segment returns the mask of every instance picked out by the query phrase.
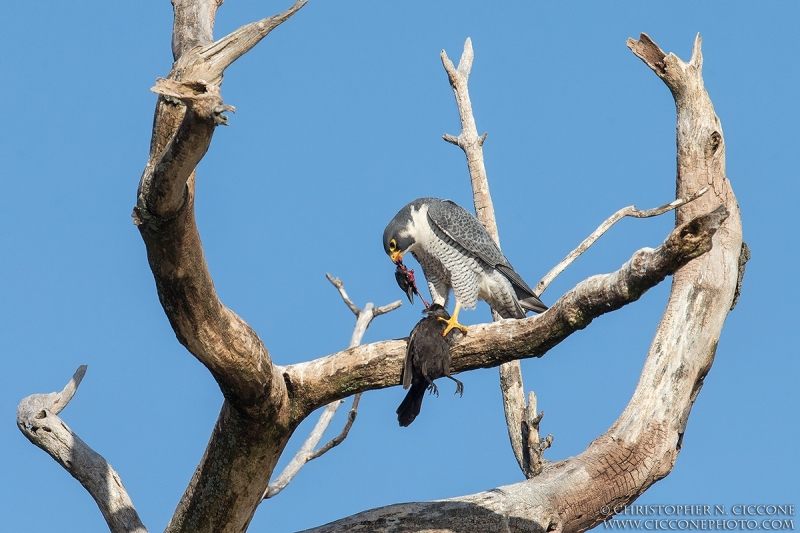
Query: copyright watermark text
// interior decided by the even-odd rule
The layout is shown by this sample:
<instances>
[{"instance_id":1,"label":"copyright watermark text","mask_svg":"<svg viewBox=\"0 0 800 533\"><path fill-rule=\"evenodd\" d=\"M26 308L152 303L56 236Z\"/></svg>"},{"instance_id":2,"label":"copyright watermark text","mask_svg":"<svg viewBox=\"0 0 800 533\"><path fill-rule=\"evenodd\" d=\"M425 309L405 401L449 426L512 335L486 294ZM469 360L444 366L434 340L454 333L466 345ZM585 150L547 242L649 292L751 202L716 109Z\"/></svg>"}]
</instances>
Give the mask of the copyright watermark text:
<instances>
[{"instance_id":1,"label":"copyright watermark text","mask_svg":"<svg viewBox=\"0 0 800 533\"><path fill-rule=\"evenodd\" d=\"M780 505L768 504L736 504L731 506L698 504L691 505L671 504L652 504L650 505L603 506L600 510L603 515L614 518L603 523L604 529L642 531L728 531L732 530L749 531L753 530L776 531L791 531L795 529L794 522L795 508L793 504Z\"/></svg>"}]
</instances>

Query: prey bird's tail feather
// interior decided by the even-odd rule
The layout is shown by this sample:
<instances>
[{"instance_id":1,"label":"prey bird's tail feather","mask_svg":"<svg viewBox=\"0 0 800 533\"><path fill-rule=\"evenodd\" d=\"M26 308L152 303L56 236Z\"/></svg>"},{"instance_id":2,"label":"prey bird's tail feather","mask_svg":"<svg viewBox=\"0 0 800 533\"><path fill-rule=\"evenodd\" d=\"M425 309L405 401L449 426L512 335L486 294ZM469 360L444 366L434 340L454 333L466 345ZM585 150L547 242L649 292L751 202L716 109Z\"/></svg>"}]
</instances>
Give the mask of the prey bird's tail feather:
<instances>
[{"instance_id":1,"label":"prey bird's tail feather","mask_svg":"<svg viewBox=\"0 0 800 533\"><path fill-rule=\"evenodd\" d=\"M418 382L412 384L410 389L398 408L396 412L398 416L398 421L401 427L406 427L410 425L420 413L422 401L425 393L427 383L423 382Z\"/></svg>"}]
</instances>

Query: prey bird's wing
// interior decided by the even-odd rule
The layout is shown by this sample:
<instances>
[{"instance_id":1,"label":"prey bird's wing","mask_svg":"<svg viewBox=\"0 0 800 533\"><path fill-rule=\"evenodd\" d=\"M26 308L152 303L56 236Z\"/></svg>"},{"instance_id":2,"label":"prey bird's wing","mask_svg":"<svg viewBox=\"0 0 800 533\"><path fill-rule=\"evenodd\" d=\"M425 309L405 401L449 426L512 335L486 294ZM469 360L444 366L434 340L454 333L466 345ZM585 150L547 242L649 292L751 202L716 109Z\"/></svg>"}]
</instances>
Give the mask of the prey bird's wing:
<instances>
[{"instance_id":1,"label":"prey bird's wing","mask_svg":"<svg viewBox=\"0 0 800 533\"><path fill-rule=\"evenodd\" d=\"M413 363L414 353L417 349L417 335L419 328L419 323L411 332L407 346L405 359L401 377L401 382L403 389L407 389L412 385L413 371Z\"/></svg>"}]
</instances>

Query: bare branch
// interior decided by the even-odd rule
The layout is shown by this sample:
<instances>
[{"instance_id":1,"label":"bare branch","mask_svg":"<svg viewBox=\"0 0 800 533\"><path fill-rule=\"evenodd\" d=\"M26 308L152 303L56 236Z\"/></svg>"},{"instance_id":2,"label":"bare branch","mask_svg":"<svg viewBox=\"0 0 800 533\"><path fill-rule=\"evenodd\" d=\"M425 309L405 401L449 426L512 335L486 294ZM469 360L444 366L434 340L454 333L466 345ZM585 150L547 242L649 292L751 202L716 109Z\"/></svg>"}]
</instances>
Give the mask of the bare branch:
<instances>
[{"instance_id":1,"label":"bare branch","mask_svg":"<svg viewBox=\"0 0 800 533\"><path fill-rule=\"evenodd\" d=\"M305 0L299 0L285 12L245 26L217 42L213 42L213 29L217 7L222 4L222 0L172 0L174 10L173 41L172 45L175 62L167 78L188 83L201 81L208 86L219 86L226 67L249 50L278 25L287 19L305 4ZM148 199L150 189L159 187L151 183L153 170L161 163L162 153L167 145L176 137L193 140L192 145L185 150L195 155L191 158L196 164L205 153L210 142L210 131L202 126L196 132L192 122L185 123L184 116L186 109L181 101L164 94L157 102L148 163L141 179L139 196ZM174 177L178 182L168 189L177 189L177 198L172 197L163 212L156 208L154 213L169 219L183 204L183 185L193 188L193 182L184 171ZM185 165L190 166L187 160Z\"/></svg>"},{"instance_id":2,"label":"bare branch","mask_svg":"<svg viewBox=\"0 0 800 533\"><path fill-rule=\"evenodd\" d=\"M326 275L327 279L336 287L340 294L344 302L353 313L358 317L361 311L352 301L347 294L344 288L343 282L338 278L334 278L328 272Z\"/></svg>"},{"instance_id":3,"label":"bare branch","mask_svg":"<svg viewBox=\"0 0 800 533\"><path fill-rule=\"evenodd\" d=\"M270 483L265 493L263 498L266 499L273 497L283 490L291 481L305 464L312 459L313 451L319 442L330 423L338 407L345 400L338 400L327 405L314 428L295 456L276 479Z\"/></svg>"},{"instance_id":4,"label":"bare branch","mask_svg":"<svg viewBox=\"0 0 800 533\"><path fill-rule=\"evenodd\" d=\"M337 400L328 404L325 408L314 428L307 439L290 462L276 479L270 483L262 499L268 499L280 493L294 478L305 464L320 457L341 443L347 437L356 418L359 401L362 393L357 393L354 397L347 421L340 434L332 439L318 450L314 451L331 422L335 413L344 400Z\"/></svg>"},{"instance_id":5,"label":"bare branch","mask_svg":"<svg viewBox=\"0 0 800 533\"><path fill-rule=\"evenodd\" d=\"M553 441L553 436L549 435L543 439L539 439L539 424L544 415L544 411L537 413L537 399L534 392L530 391L528 397L528 405L526 409L526 417L522 424L522 433L524 445L524 460L525 466L522 471L526 473L526 477L530 478L540 474L543 470L545 461L543 457L544 450L550 447Z\"/></svg>"},{"instance_id":6,"label":"bare branch","mask_svg":"<svg viewBox=\"0 0 800 533\"><path fill-rule=\"evenodd\" d=\"M500 389L502 394L504 411L509 438L513 453L524 475L529 478L533 473L529 468L530 462L525 460L526 448L526 441L524 431L525 417L527 410L523 380L520 360L515 360L499 365Z\"/></svg>"},{"instance_id":7,"label":"bare branch","mask_svg":"<svg viewBox=\"0 0 800 533\"><path fill-rule=\"evenodd\" d=\"M443 49L440 54L442 62L447 73L456 101L462 126L462 132L456 137L446 134L442 137L447 141L460 147L465 152L472 185L476 214L499 247L499 237L481 148L486 135L478 136L467 84L474 56L471 39L467 38L458 68L454 66Z\"/></svg>"},{"instance_id":8,"label":"bare branch","mask_svg":"<svg viewBox=\"0 0 800 533\"><path fill-rule=\"evenodd\" d=\"M243 26L218 41L204 47L198 51L198 55L202 60L202 70L195 73L199 76L212 80L220 80L225 69L256 45L274 29L287 20L307 4L307 0L297 0L290 8L279 14Z\"/></svg>"},{"instance_id":9,"label":"bare branch","mask_svg":"<svg viewBox=\"0 0 800 533\"><path fill-rule=\"evenodd\" d=\"M184 119L186 101L156 90L162 95L157 104L148 163L140 181L139 194L139 209L145 212L135 212L137 224L141 223L140 218L146 217L148 207L156 217L172 218L184 204L184 187L192 188L193 182L189 179L196 165L208 149L215 123ZM173 40L173 53L175 62L168 78L186 83L200 82L208 88L215 87L217 97L225 68L256 44L275 27L287 19L305 4L305 0L300 0L284 13L244 26L218 42L213 42L213 27L217 8L222 2L218 0L173 0L174 11ZM169 180L158 179L151 174L164 163L165 156L167 162L178 159L181 163L174 172L165 169L163 173L169 176ZM183 157L177 158L163 151L169 143L181 145ZM160 197L161 203L153 203Z\"/></svg>"},{"instance_id":10,"label":"bare branch","mask_svg":"<svg viewBox=\"0 0 800 533\"><path fill-rule=\"evenodd\" d=\"M375 317L379 316L386 313L390 312L398 308L402 305L402 300L397 300L393 302L384 306L373 308L373 313Z\"/></svg>"},{"instance_id":11,"label":"bare branch","mask_svg":"<svg viewBox=\"0 0 800 533\"><path fill-rule=\"evenodd\" d=\"M321 456L334 447L339 445L347 436L357 416L357 410L361 395L360 391L355 396L347 421L341 433L318 450L314 451L328 427L335 413L344 400L340 399L329 403L326 407L308 438L298 451L295 456L276 479L268 486L264 494L263 499L271 498L281 492L292 480L306 463ZM348 308L356 314L357 320L351 339L349 347L352 348L359 345L369 325L374 318L398 308L403 303L399 300L378 308L374 308L372 303L367 303L363 311L358 308L349 297L341 280L326 273L326 277L337 289Z\"/></svg>"},{"instance_id":12,"label":"bare branch","mask_svg":"<svg viewBox=\"0 0 800 533\"><path fill-rule=\"evenodd\" d=\"M363 310L359 314L356 321L349 345L350 348L357 346L361 344L361 340L371 322L375 317L373 304L371 302L366 304Z\"/></svg>"},{"instance_id":13,"label":"bare branch","mask_svg":"<svg viewBox=\"0 0 800 533\"><path fill-rule=\"evenodd\" d=\"M85 487L97 504L112 533L146 533L146 529L141 522L135 509L118 475L104 458L93 450L85 443L57 416L66 406L73 397L88 367L81 364L70 381L60 393L36 394L24 398L18 406L17 421L18 428L29 441L46 452Z\"/></svg>"},{"instance_id":14,"label":"bare branch","mask_svg":"<svg viewBox=\"0 0 800 533\"><path fill-rule=\"evenodd\" d=\"M222 111L233 111L232 107L222 105L219 89L225 68L251 49L273 29L289 18L305 4L307 0L299 0L285 12L244 26L217 42L211 42L216 11L221 0L173 0L175 16L173 30L173 52L175 63L168 77L171 81L160 80L154 91L161 95L157 105L149 160L141 180L137 218L143 218L150 214L160 218L172 219L183 206L187 181L209 147L214 126L226 123ZM202 89L192 100L185 90L177 94L162 89L165 84L182 85ZM198 100L200 95L208 97L201 100L212 103L212 107L198 108ZM200 120L190 115L199 111L200 119L211 115L211 120ZM216 111L210 114L206 108Z\"/></svg>"},{"instance_id":15,"label":"bare branch","mask_svg":"<svg viewBox=\"0 0 800 533\"><path fill-rule=\"evenodd\" d=\"M458 146L459 142L458 143L458 138L450 134L445 133L444 135L443 133L443 140L451 144Z\"/></svg>"},{"instance_id":16,"label":"bare branch","mask_svg":"<svg viewBox=\"0 0 800 533\"><path fill-rule=\"evenodd\" d=\"M77 389L85 375L87 369L87 365L80 365L71 379L60 393L50 393L56 395L56 397L52 399L49 409L53 414L59 414L72 399L77 391Z\"/></svg>"},{"instance_id":17,"label":"bare branch","mask_svg":"<svg viewBox=\"0 0 800 533\"><path fill-rule=\"evenodd\" d=\"M391 311L401 306L402 302L399 300L378 308L374 308L372 303L367 303L363 311L359 309L349 297L344 287L343 283L339 278L335 278L326 272L326 277L338 290L344 302L348 307L357 317L357 321L351 339L349 347L351 348L360 344L361 340L373 318Z\"/></svg>"},{"instance_id":18,"label":"bare branch","mask_svg":"<svg viewBox=\"0 0 800 533\"><path fill-rule=\"evenodd\" d=\"M225 123L224 111L233 111L232 107L223 104L218 86L225 66L249 49L272 29L295 13L305 2L301 0L284 13L244 27L217 43L212 42L212 32L218 0L173 0L175 15L173 34L173 50L179 54L168 80L159 80L153 91L161 95L157 105L150 156L141 180L134 218L143 236L162 305L179 340L210 370L228 398L233 400L240 408L263 410L267 405L278 406L286 393L282 380L273 380L273 370L266 348L252 329L219 301L206 265L193 213L195 167L207 151L215 126ZM265 397L272 397L273 402L265 402Z\"/></svg>"},{"instance_id":19,"label":"bare branch","mask_svg":"<svg viewBox=\"0 0 800 533\"><path fill-rule=\"evenodd\" d=\"M347 436L356 418L358 406L360 399L362 393L357 393L354 397L353 403L348 414L348 419L341 433L330 441L320 449L313 453L309 460L315 459L321 456L334 447L338 446Z\"/></svg>"},{"instance_id":20,"label":"bare branch","mask_svg":"<svg viewBox=\"0 0 800 533\"><path fill-rule=\"evenodd\" d=\"M467 38L457 70L443 50L441 53L442 61L454 93L462 125L462 131L457 138L446 133L443 140L461 147L466 156L470 175L476 216L500 248L499 231L497 225L487 177L482 149L487 133L478 136L468 89L468 80L474 58L471 39ZM520 362L515 360L499 366L500 383L507 428L512 449L520 467L527 477L532 473L526 469L523 432L523 426L526 409L525 395ZM494 310L492 314L494 321L500 320L500 316Z\"/></svg>"},{"instance_id":21,"label":"bare branch","mask_svg":"<svg viewBox=\"0 0 800 533\"><path fill-rule=\"evenodd\" d=\"M179 341L211 372L226 398L204 455L167 528L167 532L242 531L250 521L282 451L299 421L291 418L289 395L279 367L274 366L262 341L249 325L219 301L205 258L194 216L195 168L208 149L215 126L224 123L223 111L232 110L223 104L218 90L224 68L248 49L272 28L297 10L301 2L284 14L252 25L217 43L213 42L214 17L221 0L174 0L173 52L176 59L166 81L160 81L148 161L140 181L134 220L142 235L162 306Z\"/></svg>"},{"instance_id":22,"label":"bare branch","mask_svg":"<svg viewBox=\"0 0 800 533\"><path fill-rule=\"evenodd\" d=\"M553 280L592 245L609 229L617 222L625 217L646 218L657 216L663 214L695 200L707 192L710 188L704 187L685 198L681 198L661 206L646 210L640 210L633 206L628 206L617 211L607 219L575 249L568 254L565 258L550 270L534 288L534 292L538 295L542 294Z\"/></svg>"}]
</instances>

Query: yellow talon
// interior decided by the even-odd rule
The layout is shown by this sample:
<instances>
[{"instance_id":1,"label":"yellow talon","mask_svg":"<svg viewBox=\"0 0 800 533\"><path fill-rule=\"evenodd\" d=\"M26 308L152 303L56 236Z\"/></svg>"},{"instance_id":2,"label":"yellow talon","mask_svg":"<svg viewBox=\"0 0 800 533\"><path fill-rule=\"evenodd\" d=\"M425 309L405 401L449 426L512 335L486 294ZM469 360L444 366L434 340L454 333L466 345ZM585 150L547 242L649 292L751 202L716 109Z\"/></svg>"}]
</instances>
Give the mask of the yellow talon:
<instances>
[{"instance_id":1,"label":"yellow talon","mask_svg":"<svg viewBox=\"0 0 800 533\"><path fill-rule=\"evenodd\" d=\"M468 329L466 326L461 325L457 320L460 309L460 304L457 300L453 314L449 320L439 317L437 319L448 324L442 334L444 338L452 329L456 328L462 331L466 336Z\"/></svg>"}]
</instances>

